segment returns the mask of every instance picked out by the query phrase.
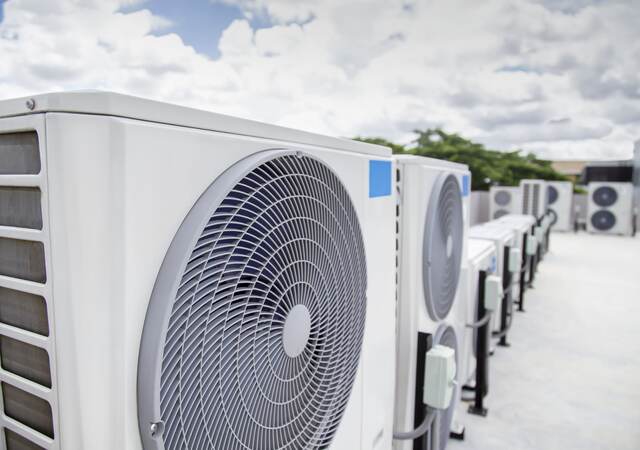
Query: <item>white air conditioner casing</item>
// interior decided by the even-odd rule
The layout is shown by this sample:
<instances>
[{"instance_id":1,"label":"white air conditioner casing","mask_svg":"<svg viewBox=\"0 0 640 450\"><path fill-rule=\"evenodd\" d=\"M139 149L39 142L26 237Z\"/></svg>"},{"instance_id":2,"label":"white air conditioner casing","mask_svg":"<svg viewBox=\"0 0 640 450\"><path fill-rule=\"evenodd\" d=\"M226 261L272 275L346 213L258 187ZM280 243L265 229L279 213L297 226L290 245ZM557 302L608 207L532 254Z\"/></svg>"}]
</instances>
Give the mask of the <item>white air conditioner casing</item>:
<instances>
[{"instance_id":1,"label":"white air conditioner casing","mask_svg":"<svg viewBox=\"0 0 640 450\"><path fill-rule=\"evenodd\" d=\"M471 227L469 231L469 237L471 238L488 240L493 242L496 248L497 262L496 274L504 280L505 276L508 271L508 266L505 266L505 250L508 246L509 249L516 246L516 234L512 228L501 224L497 224L493 222L488 223ZM501 321L502 302L493 313L491 321L492 325L492 330L496 331L500 331Z\"/></svg>"},{"instance_id":2,"label":"white air conditioner casing","mask_svg":"<svg viewBox=\"0 0 640 450\"><path fill-rule=\"evenodd\" d=\"M521 256L524 258L526 249L525 244L527 235L533 235L536 222L535 217L529 215L514 214L505 216L490 222L490 224L495 224L504 225L513 229L516 233L516 247L522 250Z\"/></svg>"},{"instance_id":3,"label":"white air conditioner casing","mask_svg":"<svg viewBox=\"0 0 640 450\"><path fill-rule=\"evenodd\" d=\"M466 298L464 303L466 310L466 315L465 320L468 325L481 319L478 315L479 275L480 271L484 271L489 275L497 273L497 261L496 248L495 244L491 241L483 239L469 238L468 243L468 259L464 271L464 279L465 283L463 288ZM470 382L475 373L476 365L475 348L476 344L477 330L465 326L459 368L458 366L460 384L464 385Z\"/></svg>"},{"instance_id":4,"label":"white air conditioner casing","mask_svg":"<svg viewBox=\"0 0 640 450\"><path fill-rule=\"evenodd\" d=\"M500 224L509 227L515 231L516 235L515 246L521 250L521 267L525 269L525 280L530 276L528 268L530 260L529 255L527 252L527 242L530 236L535 244L533 251L537 248L537 244L533 235L536 222L535 217L528 215L514 214L516 215L508 215L494 221L491 223ZM517 283L513 292L515 299L519 296L520 285Z\"/></svg>"},{"instance_id":5,"label":"white air conditioner casing","mask_svg":"<svg viewBox=\"0 0 640 450\"><path fill-rule=\"evenodd\" d=\"M573 227L573 183L566 181L547 181L548 208L551 216L551 226L553 231L572 231Z\"/></svg>"},{"instance_id":6,"label":"white air conditioner casing","mask_svg":"<svg viewBox=\"0 0 640 450\"><path fill-rule=\"evenodd\" d=\"M512 247L510 251L509 262L508 270L513 274L517 273L521 269L522 259L522 249L518 246L519 238L517 237L515 242L514 247Z\"/></svg>"},{"instance_id":7,"label":"white air conditioner casing","mask_svg":"<svg viewBox=\"0 0 640 450\"><path fill-rule=\"evenodd\" d=\"M522 210L521 191L520 187L516 186L491 186L489 192L489 213L490 220L494 220L509 214L520 214Z\"/></svg>"},{"instance_id":8,"label":"white air conditioner casing","mask_svg":"<svg viewBox=\"0 0 640 450\"><path fill-rule=\"evenodd\" d=\"M47 307L36 310L49 331L33 333L0 319L0 335L46 354L42 361L49 364L50 386L25 379L42 373L2 370L5 413L0 422L5 439L49 449L136 450L176 450L180 448L223 448L214 441L233 432L226 421L232 417L248 429L225 447L263 448L283 444L339 449L384 449L391 448L395 378L394 219L393 161L388 149L115 94L77 91L0 102L0 187L0 201L22 195L20 188L42 193L24 200L9 219L0 214L0 305L26 297ZM306 391L276 383L274 376L310 378L314 369L302 363L310 361L332 371L331 379L315 374L338 389L330 403L344 409L316 407L328 390ZM292 414L301 411L336 425L307 428L302 443L300 423L279 415L281 404ZM30 265L23 274L9 273L2 253L18 249ZM35 216L34 204L42 214L41 227L15 226ZM340 377L327 364L329 355L337 358ZM337 351L328 332L337 333L342 350ZM230 418L225 419L217 398L223 398ZM251 404L239 403L243 386ZM210 374L236 373L224 379ZM249 431L261 433L259 439L249 437ZM346 319L331 325L340 315Z\"/></svg>"},{"instance_id":9,"label":"white air conditioner casing","mask_svg":"<svg viewBox=\"0 0 640 450\"><path fill-rule=\"evenodd\" d=\"M460 305L458 284L462 284L460 272L465 259L469 212L470 174L466 166L449 162L414 156L396 155L397 173L396 177L399 200L398 211L398 318L395 429L400 432L415 429L415 410L422 407L423 396L418 396L418 387L422 385L423 373L418 374L418 360L426 355L421 346L429 336L433 345L439 344L458 348L464 325L464 309ZM453 402L437 421L446 431L431 433L428 439L438 439L445 444L448 437L448 428L453 418L453 411L460 395L460 389L455 389ZM394 442L394 449L413 449L412 441L398 441ZM437 221L440 216L449 217L449 221ZM443 223L447 228L439 228Z\"/></svg>"},{"instance_id":10,"label":"white air conditioner casing","mask_svg":"<svg viewBox=\"0 0 640 450\"><path fill-rule=\"evenodd\" d=\"M520 181L520 185L522 206L520 212L525 215L531 215L540 220L546 213L548 205L547 182L543 180L535 180L525 179Z\"/></svg>"},{"instance_id":11,"label":"white air conditioner casing","mask_svg":"<svg viewBox=\"0 0 640 450\"><path fill-rule=\"evenodd\" d=\"M591 233L600 233L630 236L633 230L633 184L621 182L590 182L588 187L587 230Z\"/></svg>"}]
</instances>

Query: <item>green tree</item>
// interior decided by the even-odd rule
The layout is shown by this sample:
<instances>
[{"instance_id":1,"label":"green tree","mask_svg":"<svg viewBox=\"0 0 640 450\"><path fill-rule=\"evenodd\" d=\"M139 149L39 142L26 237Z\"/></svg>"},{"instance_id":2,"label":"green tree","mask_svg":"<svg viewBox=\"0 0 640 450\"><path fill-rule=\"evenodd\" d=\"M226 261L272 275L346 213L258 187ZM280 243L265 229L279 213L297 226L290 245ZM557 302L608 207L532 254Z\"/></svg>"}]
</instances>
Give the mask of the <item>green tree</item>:
<instances>
[{"instance_id":1,"label":"green tree","mask_svg":"<svg viewBox=\"0 0 640 450\"><path fill-rule=\"evenodd\" d=\"M414 142L415 146L408 148L388 141L382 138L356 138L361 141L388 146L396 153L413 154L456 162L468 165L472 174L472 190L488 190L491 185L518 185L521 179L569 180L568 178L555 171L549 161L541 160L531 153L524 155L519 151L503 152L486 149L483 144L473 142L454 133L450 134L440 129L428 129L423 131L415 130L417 137Z\"/></svg>"}]
</instances>

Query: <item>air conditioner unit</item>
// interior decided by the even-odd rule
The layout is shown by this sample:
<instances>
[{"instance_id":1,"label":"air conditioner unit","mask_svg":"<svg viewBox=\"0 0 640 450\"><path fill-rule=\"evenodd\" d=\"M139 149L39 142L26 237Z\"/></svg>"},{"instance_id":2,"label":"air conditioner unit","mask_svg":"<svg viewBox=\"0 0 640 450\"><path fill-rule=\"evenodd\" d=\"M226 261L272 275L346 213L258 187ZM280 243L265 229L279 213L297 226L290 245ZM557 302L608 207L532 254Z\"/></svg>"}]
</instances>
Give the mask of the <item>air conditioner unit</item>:
<instances>
[{"instance_id":1,"label":"air conditioner unit","mask_svg":"<svg viewBox=\"0 0 640 450\"><path fill-rule=\"evenodd\" d=\"M588 211L587 230L592 233L601 233L625 235L632 235L633 226L633 184L620 182L591 182L588 186Z\"/></svg>"},{"instance_id":2,"label":"air conditioner unit","mask_svg":"<svg viewBox=\"0 0 640 450\"><path fill-rule=\"evenodd\" d=\"M321 136L115 94L82 91L0 102L0 205L0 224L0 327L3 448L131 450L310 448L361 449L390 448L392 437L395 349L394 216L393 163L387 148Z\"/></svg>"},{"instance_id":3,"label":"air conditioner unit","mask_svg":"<svg viewBox=\"0 0 640 450\"><path fill-rule=\"evenodd\" d=\"M519 187L501 186L492 186L489 191L490 213L490 220L497 219L508 214L519 214L522 209L522 203L520 199L520 193L521 191Z\"/></svg>"},{"instance_id":4,"label":"air conditioner unit","mask_svg":"<svg viewBox=\"0 0 640 450\"><path fill-rule=\"evenodd\" d=\"M425 355L431 346L441 344L457 350L463 331L465 310L460 304L461 267L466 257L466 238L469 220L469 199L470 175L467 166L423 157L396 155L398 198L398 319L395 429L399 431L411 430L418 426L427 414L422 395ZM443 449L448 439L456 403L460 397L460 391L457 387L451 404L446 411L441 413L429 433L421 438L416 445L428 444ZM393 446L397 449L412 449L414 442L396 440Z\"/></svg>"},{"instance_id":5,"label":"air conditioner unit","mask_svg":"<svg viewBox=\"0 0 640 450\"><path fill-rule=\"evenodd\" d=\"M542 180L521 180L520 184L522 205L521 213L527 215L531 215L539 220L543 217L547 210L547 200L548 202L547 186L546 182Z\"/></svg>"},{"instance_id":6,"label":"air conditioner unit","mask_svg":"<svg viewBox=\"0 0 640 450\"><path fill-rule=\"evenodd\" d=\"M516 247L516 234L511 227L490 222L489 223L470 227L469 234L470 238L487 240L493 242L496 250L497 260L497 267L496 272L501 278L506 283L510 278L508 273L510 269L506 263L508 258L507 254L510 254L511 249ZM491 319L492 326L492 330L498 332L502 329L501 319L502 315L502 303L498 307L494 312ZM510 315L513 311L506 311ZM508 286L502 286L506 289Z\"/></svg>"},{"instance_id":7,"label":"air conditioner unit","mask_svg":"<svg viewBox=\"0 0 640 450\"><path fill-rule=\"evenodd\" d=\"M484 271L488 274L493 274L497 273L497 257L495 244L491 241L482 239L468 238L468 259L464 271L465 284L463 288L466 295L464 305L466 308L466 322L470 324L482 319L478 316L478 281L480 271ZM477 330L467 327L466 326L461 347L460 368L459 366L460 376L459 378L462 385L468 384L474 375L476 366L476 358L475 354L477 334Z\"/></svg>"},{"instance_id":8,"label":"air conditioner unit","mask_svg":"<svg viewBox=\"0 0 640 450\"><path fill-rule=\"evenodd\" d=\"M573 185L571 182L557 181L549 181L547 184L548 208L551 222L551 229L555 231L571 231L573 228Z\"/></svg>"},{"instance_id":9,"label":"air conditioner unit","mask_svg":"<svg viewBox=\"0 0 640 450\"><path fill-rule=\"evenodd\" d=\"M506 215L492 222L513 229L515 233L515 242L514 246L520 250L520 255L521 259L520 263L521 267L525 272L525 282L528 276L530 259L527 254L527 239L529 236L533 236L536 221L533 216L527 215ZM512 292L515 299L520 297L520 286L517 282Z\"/></svg>"}]
</instances>

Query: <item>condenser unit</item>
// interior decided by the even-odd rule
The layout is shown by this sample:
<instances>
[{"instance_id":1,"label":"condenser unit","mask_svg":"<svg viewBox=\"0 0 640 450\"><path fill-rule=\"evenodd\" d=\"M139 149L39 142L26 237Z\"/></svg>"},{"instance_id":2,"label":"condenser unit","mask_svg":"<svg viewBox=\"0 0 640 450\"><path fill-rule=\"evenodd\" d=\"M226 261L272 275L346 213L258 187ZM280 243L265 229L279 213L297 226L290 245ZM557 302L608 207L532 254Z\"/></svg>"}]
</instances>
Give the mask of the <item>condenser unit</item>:
<instances>
[{"instance_id":1,"label":"condenser unit","mask_svg":"<svg viewBox=\"0 0 640 450\"><path fill-rule=\"evenodd\" d=\"M480 272L483 271L489 274L497 274L497 256L495 244L491 241L482 239L468 238L468 259L463 272L465 279L464 287L463 287L466 298L464 305L466 308L466 323L471 324L481 319L478 315L479 277ZM471 381L476 369L476 350L477 330L470 327L465 327L464 336L461 347L461 364L459 368L460 374L459 378L462 385L465 385Z\"/></svg>"},{"instance_id":2,"label":"condenser unit","mask_svg":"<svg viewBox=\"0 0 640 450\"><path fill-rule=\"evenodd\" d=\"M521 278L518 282L513 285L512 293L514 298L519 299L519 308L522 309L523 293L519 291L524 288L529 272L529 267L531 260L527 247L527 241L533 239L536 222L532 215L506 215L492 222L513 229L515 233L515 242L514 247L519 249Z\"/></svg>"},{"instance_id":3,"label":"condenser unit","mask_svg":"<svg viewBox=\"0 0 640 450\"><path fill-rule=\"evenodd\" d=\"M427 351L434 345L444 345L454 349L459 363L458 347L463 331L465 310L460 305L460 272L466 253L466 237L468 228L470 176L467 166L416 156L396 156L397 169L396 176L399 202L398 207L398 321L395 430L402 431L413 429L421 424L429 411L423 400L425 361ZM451 405L440 414L429 432L418 439L415 445L429 445L440 450L446 446L456 404L460 396L460 390L456 388ZM413 449L415 444L410 440L395 440L395 449Z\"/></svg>"},{"instance_id":4,"label":"condenser unit","mask_svg":"<svg viewBox=\"0 0 640 450\"><path fill-rule=\"evenodd\" d=\"M547 210L548 195L547 192L547 183L542 180L533 180L525 179L520 182L521 197L522 207L520 213L527 215L531 215L540 220L545 214Z\"/></svg>"},{"instance_id":5,"label":"condenser unit","mask_svg":"<svg viewBox=\"0 0 640 450\"><path fill-rule=\"evenodd\" d=\"M611 182L591 182L588 187L587 230L592 233L602 233L624 235L631 235L633 231L633 183Z\"/></svg>"},{"instance_id":6,"label":"condenser unit","mask_svg":"<svg viewBox=\"0 0 640 450\"><path fill-rule=\"evenodd\" d=\"M512 254L511 251L517 247L515 231L511 227L500 224L490 222L486 224L473 226L469 230L469 238L481 239L493 242L496 250L497 260L497 265L496 272L502 279L506 283L513 281L511 274L515 272L514 267L508 264ZM494 312L491 320L492 326L492 330L497 333L503 331L506 325L503 319L503 306L501 302ZM510 318L512 313L511 307L511 303L508 303L505 313ZM503 285L505 290L511 286Z\"/></svg>"},{"instance_id":7,"label":"condenser unit","mask_svg":"<svg viewBox=\"0 0 640 450\"><path fill-rule=\"evenodd\" d=\"M509 214L520 214L522 210L522 203L520 197L521 189L516 186L492 186L489 191L490 220L493 220Z\"/></svg>"},{"instance_id":8,"label":"condenser unit","mask_svg":"<svg viewBox=\"0 0 640 450\"><path fill-rule=\"evenodd\" d=\"M555 231L571 231L573 228L573 185L571 182L557 181L548 181L547 185L548 207L551 229Z\"/></svg>"},{"instance_id":9,"label":"condenser unit","mask_svg":"<svg viewBox=\"0 0 640 450\"><path fill-rule=\"evenodd\" d=\"M77 91L0 102L0 346L2 357L2 449L174 450L300 448L365 449L390 448L392 436L395 350L394 216L393 163L387 148L306 133L116 94Z\"/></svg>"}]
</instances>

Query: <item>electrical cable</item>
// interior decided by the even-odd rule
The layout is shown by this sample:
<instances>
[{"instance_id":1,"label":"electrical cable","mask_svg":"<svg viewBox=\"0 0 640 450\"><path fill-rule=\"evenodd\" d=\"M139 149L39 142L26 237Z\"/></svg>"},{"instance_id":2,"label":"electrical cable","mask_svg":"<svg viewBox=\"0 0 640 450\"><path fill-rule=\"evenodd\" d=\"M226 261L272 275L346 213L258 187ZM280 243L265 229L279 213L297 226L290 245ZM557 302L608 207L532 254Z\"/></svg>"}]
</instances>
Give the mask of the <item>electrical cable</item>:
<instances>
[{"instance_id":1,"label":"electrical cable","mask_svg":"<svg viewBox=\"0 0 640 450\"><path fill-rule=\"evenodd\" d=\"M437 410L429 408L427 414L424 419L422 423L415 429L411 431L403 432L394 431L393 436L393 440L413 440L418 438L425 434L430 428L437 414Z\"/></svg>"}]
</instances>

